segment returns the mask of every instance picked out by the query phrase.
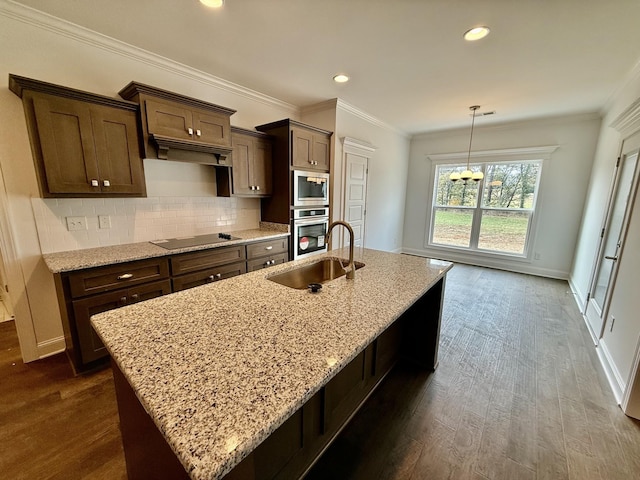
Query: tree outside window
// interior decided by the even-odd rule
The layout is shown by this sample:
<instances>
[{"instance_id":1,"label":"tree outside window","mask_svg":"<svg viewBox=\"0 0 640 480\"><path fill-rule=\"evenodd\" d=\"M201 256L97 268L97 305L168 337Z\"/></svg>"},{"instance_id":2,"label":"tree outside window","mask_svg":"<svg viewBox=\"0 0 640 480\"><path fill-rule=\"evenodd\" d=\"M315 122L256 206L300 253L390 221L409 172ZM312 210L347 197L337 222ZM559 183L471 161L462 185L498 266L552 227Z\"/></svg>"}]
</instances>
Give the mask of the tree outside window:
<instances>
[{"instance_id":1,"label":"tree outside window","mask_svg":"<svg viewBox=\"0 0 640 480\"><path fill-rule=\"evenodd\" d=\"M511 254L525 256L531 221L535 209L536 195L543 161L534 161L483 163L471 165L471 171L482 171L485 179L478 183L452 182L448 178L452 171L460 170L465 165L440 165L436 167L433 208L430 232L430 244L482 251Z\"/></svg>"}]
</instances>

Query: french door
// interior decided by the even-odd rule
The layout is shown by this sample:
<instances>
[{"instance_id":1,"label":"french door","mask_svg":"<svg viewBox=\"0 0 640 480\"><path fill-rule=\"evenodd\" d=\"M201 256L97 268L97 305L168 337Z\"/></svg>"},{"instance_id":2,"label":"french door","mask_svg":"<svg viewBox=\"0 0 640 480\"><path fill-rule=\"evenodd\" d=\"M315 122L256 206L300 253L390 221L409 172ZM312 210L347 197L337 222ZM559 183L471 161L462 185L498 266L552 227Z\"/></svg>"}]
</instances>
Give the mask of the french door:
<instances>
[{"instance_id":1,"label":"french door","mask_svg":"<svg viewBox=\"0 0 640 480\"><path fill-rule=\"evenodd\" d=\"M618 259L624 245L625 233L629 222L630 210L638 182L640 135L635 135L623 143L623 152L618 163L611 191L605 223L602 232L597 260L593 270L590 289L585 314L596 344L602 336L618 268Z\"/></svg>"}]
</instances>

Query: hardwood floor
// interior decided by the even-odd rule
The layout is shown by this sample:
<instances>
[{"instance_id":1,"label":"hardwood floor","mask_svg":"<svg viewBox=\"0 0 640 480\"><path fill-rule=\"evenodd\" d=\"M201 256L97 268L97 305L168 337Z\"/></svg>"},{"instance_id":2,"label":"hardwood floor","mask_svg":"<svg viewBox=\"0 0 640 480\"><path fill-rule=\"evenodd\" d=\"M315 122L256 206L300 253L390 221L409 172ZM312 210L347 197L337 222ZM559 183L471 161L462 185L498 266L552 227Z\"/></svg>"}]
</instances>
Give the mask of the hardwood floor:
<instances>
[{"instance_id":1,"label":"hardwood floor","mask_svg":"<svg viewBox=\"0 0 640 480\"><path fill-rule=\"evenodd\" d=\"M553 479L608 480L640 478L640 423L625 416L616 405L585 327L566 282L456 264L447 279L438 369L433 376L406 365L398 365L307 476L307 480L326 479L510 479ZM126 479L113 383L110 369L75 379L64 354L25 365L21 362L13 322L0 323L0 477L15 479Z\"/></svg>"},{"instance_id":2,"label":"hardwood floor","mask_svg":"<svg viewBox=\"0 0 640 480\"><path fill-rule=\"evenodd\" d=\"M83 479L110 480L126 479L124 456L121 443L113 379L110 368L87 376L75 377L65 354L60 354L35 362L24 364L21 359L14 321L0 323L0 478L16 480L79 480Z\"/></svg>"},{"instance_id":3,"label":"hardwood floor","mask_svg":"<svg viewBox=\"0 0 640 480\"><path fill-rule=\"evenodd\" d=\"M624 415L616 405L581 316L566 282L456 264L447 277L439 356L440 364L433 376L399 365L307 476L306 480L327 479L465 479L526 480L530 479L625 480L640 478L640 423Z\"/></svg>"}]
</instances>

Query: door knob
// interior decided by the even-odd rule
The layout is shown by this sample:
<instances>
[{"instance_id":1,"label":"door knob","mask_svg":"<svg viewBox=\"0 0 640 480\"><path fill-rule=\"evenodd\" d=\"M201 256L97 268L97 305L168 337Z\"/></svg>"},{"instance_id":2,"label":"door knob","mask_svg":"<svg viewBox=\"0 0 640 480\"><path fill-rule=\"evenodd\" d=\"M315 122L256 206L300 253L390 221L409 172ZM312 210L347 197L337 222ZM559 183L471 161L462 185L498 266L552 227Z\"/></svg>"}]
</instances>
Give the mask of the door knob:
<instances>
[{"instance_id":1,"label":"door knob","mask_svg":"<svg viewBox=\"0 0 640 480\"><path fill-rule=\"evenodd\" d=\"M618 259L618 257L616 256L606 256L603 258L610 260L617 261Z\"/></svg>"}]
</instances>

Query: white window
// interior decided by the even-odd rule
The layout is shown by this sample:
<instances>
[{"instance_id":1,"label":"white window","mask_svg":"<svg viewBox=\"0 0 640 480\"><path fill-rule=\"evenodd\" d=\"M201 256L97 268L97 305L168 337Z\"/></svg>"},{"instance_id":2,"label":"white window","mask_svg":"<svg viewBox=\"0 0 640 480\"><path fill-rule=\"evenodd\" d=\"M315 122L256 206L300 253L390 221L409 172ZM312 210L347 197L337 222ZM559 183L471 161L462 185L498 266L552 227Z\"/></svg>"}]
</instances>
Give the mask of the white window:
<instances>
[{"instance_id":1,"label":"white window","mask_svg":"<svg viewBox=\"0 0 640 480\"><path fill-rule=\"evenodd\" d=\"M449 176L451 172L464 170L467 164L444 164L436 165L435 169L431 218L429 233L429 245L434 246L489 253L494 253L526 257L528 253L528 246L542 166L542 160L487 162L470 164L471 171L483 171L484 179L478 183L469 180L467 184L463 181L451 182Z\"/></svg>"}]
</instances>

